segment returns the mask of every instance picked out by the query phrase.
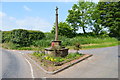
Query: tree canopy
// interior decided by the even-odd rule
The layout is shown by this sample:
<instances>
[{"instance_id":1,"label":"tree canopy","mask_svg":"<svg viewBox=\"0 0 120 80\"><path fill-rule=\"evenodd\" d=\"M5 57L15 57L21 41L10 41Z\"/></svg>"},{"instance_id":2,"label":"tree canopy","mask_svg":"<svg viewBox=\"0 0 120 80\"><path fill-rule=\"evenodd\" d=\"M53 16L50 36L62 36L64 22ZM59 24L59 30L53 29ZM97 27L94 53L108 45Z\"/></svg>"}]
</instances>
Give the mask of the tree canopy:
<instances>
[{"instance_id":1,"label":"tree canopy","mask_svg":"<svg viewBox=\"0 0 120 80\"><path fill-rule=\"evenodd\" d=\"M100 15L100 19L102 20L101 23L103 26L108 27L110 32L110 36L119 37L120 35L120 1L118 2L99 2L98 4Z\"/></svg>"},{"instance_id":2,"label":"tree canopy","mask_svg":"<svg viewBox=\"0 0 120 80\"><path fill-rule=\"evenodd\" d=\"M86 28L91 25L92 21L92 17L91 16L95 8L95 3L91 2L83 2L79 1L78 3L73 5L71 10L68 10L69 14L68 15L66 21L73 27L74 31L75 32L79 30L79 28L82 28L84 33L86 33L85 27Z\"/></svg>"},{"instance_id":3,"label":"tree canopy","mask_svg":"<svg viewBox=\"0 0 120 80\"><path fill-rule=\"evenodd\" d=\"M69 37L74 37L75 36L75 32L74 34L73 30L68 23L64 22L59 22L58 27L59 31L58 32L59 35ZM51 31L51 32L55 34L55 24L53 28Z\"/></svg>"}]
</instances>

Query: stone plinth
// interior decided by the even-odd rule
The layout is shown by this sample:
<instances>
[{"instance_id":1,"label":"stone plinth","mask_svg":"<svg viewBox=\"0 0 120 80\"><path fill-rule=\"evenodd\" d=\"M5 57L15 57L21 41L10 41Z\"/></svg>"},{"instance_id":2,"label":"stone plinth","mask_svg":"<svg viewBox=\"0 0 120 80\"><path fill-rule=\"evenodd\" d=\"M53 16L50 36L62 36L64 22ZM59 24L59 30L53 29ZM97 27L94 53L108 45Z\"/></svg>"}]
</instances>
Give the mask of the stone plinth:
<instances>
[{"instance_id":1,"label":"stone plinth","mask_svg":"<svg viewBox=\"0 0 120 80\"><path fill-rule=\"evenodd\" d=\"M51 46L58 47L56 46L61 46L61 41L52 41Z\"/></svg>"},{"instance_id":2,"label":"stone plinth","mask_svg":"<svg viewBox=\"0 0 120 80\"><path fill-rule=\"evenodd\" d=\"M55 49L51 47L49 48L45 48L45 53L53 56L64 57L68 55L68 48Z\"/></svg>"}]
</instances>

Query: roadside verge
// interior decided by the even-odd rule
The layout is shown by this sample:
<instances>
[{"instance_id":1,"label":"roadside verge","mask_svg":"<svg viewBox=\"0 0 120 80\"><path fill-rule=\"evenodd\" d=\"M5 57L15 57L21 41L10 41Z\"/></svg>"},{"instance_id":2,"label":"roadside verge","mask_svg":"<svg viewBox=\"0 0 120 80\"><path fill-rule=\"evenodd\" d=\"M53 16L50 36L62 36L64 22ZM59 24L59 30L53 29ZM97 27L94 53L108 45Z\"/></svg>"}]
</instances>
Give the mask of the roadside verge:
<instances>
[{"instance_id":1,"label":"roadside verge","mask_svg":"<svg viewBox=\"0 0 120 80\"><path fill-rule=\"evenodd\" d=\"M86 54L77 60L69 62L71 63L57 70L53 71L48 71L43 68L43 67L30 57L28 55L24 54L25 57L32 62L38 67L44 71L46 73L51 74L55 74L64 70L82 61L85 60L90 57L94 55L89 54L91 55L87 54Z\"/></svg>"}]
</instances>

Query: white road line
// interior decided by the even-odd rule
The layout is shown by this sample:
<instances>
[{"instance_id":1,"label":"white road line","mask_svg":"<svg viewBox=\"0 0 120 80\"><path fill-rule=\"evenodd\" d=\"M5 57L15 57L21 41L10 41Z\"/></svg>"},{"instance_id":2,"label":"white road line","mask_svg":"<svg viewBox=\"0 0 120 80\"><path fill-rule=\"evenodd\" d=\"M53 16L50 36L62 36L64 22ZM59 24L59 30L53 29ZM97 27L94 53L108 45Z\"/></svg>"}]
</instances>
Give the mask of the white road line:
<instances>
[{"instance_id":1,"label":"white road line","mask_svg":"<svg viewBox=\"0 0 120 80\"><path fill-rule=\"evenodd\" d=\"M25 59L30 66L32 78L35 78L33 73L33 69L31 64L25 57Z\"/></svg>"},{"instance_id":2,"label":"white road line","mask_svg":"<svg viewBox=\"0 0 120 80\"><path fill-rule=\"evenodd\" d=\"M21 52L20 52L18 53L25 54Z\"/></svg>"}]
</instances>

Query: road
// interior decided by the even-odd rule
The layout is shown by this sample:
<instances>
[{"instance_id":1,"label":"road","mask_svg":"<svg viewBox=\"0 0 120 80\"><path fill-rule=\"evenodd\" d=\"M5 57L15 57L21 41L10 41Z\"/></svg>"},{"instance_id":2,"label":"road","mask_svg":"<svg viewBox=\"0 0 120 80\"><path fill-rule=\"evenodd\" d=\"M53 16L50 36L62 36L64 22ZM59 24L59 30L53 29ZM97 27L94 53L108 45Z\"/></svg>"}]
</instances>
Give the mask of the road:
<instances>
[{"instance_id":1,"label":"road","mask_svg":"<svg viewBox=\"0 0 120 80\"><path fill-rule=\"evenodd\" d=\"M120 80L120 46L118 46L118 76Z\"/></svg>"},{"instance_id":2,"label":"road","mask_svg":"<svg viewBox=\"0 0 120 80\"><path fill-rule=\"evenodd\" d=\"M51 78L117 78L118 76L118 46L113 46L115 47L100 48L96 49L84 50L78 51L81 53L89 54L93 54L93 56L92 57L77 64L65 70L54 75L47 74L44 72L32 62L24 57L23 55L29 53L31 53L31 51L18 51L8 50L2 49L2 78L33 78L31 77L40 78L46 78L44 77Z\"/></svg>"},{"instance_id":3,"label":"road","mask_svg":"<svg viewBox=\"0 0 120 80\"><path fill-rule=\"evenodd\" d=\"M98 48L98 49L82 50L78 52L88 54L92 54L94 55L90 58L88 58L88 59L81 62L76 65L73 66L68 69L67 69L64 71L55 75L49 77L58 77L63 78L61 77L70 78L118 78L118 46L116 46L114 47Z\"/></svg>"},{"instance_id":4,"label":"road","mask_svg":"<svg viewBox=\"0 0 120 80\"><path fill-rule=\"evenodd\" d=\"M13 51L2 50L2 70L3 74L2 72L2 78L31 78L29 66L27 62L25 60L22 55L18 53L14 53Z\"/></svg>"}]
</instances>

